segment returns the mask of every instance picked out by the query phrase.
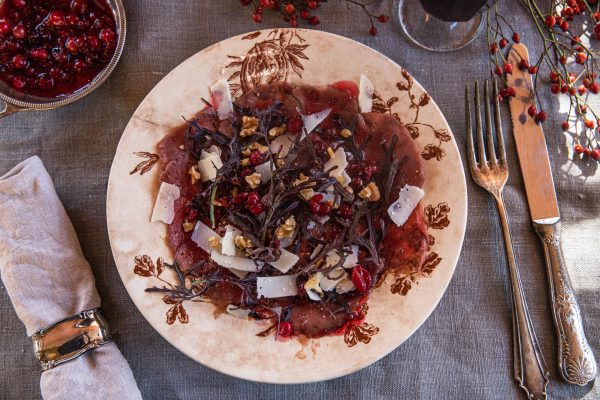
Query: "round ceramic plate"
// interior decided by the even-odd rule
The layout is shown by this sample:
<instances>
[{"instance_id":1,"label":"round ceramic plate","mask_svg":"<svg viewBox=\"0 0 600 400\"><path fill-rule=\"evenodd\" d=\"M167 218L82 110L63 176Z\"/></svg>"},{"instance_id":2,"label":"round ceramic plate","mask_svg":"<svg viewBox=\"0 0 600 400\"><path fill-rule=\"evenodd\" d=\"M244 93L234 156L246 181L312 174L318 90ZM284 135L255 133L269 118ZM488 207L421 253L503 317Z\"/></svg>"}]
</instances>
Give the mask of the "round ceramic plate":
<instances>
[{"instance_id":1,"label":"round ceramic plate","mask_svg":"<svg viewBox=\"0 0 600 400\"><path fill-rule=\"evenodd\" d=\"M461 249L465 230L467 203L465 177L456 143L444 117L429 95L405 70L383 55L357 42L325 32L305 30L276 29L260 31L228 39L197 53L169 73L146 97L129 122L119 144L110 174L107 202L107 219L112 249L120 275L130 295L142 314L163 337L188 356L209 367L230 375L254 381L277 383L298 383L325 380L345 375L369 365L395 349L417 330L439 302L453 274ZM237 96L257 84L286 80L291 82L318 85L343 80L358 81L363 73L375 84L374 111L393 114L406 125L417 144L425 163L427 175L424 204L431 245L424 264L394 275L388 275L383 285L375 289L368 302L368 312L363 323L350 326L338 335L318 339L277 341L273 335L257 337L269 324L216 313L212 304L202 302L164 303L160 294L144 292L146 288L177 282L176 275L162 263L171 262L173 257L165 241L166 225L150 220L158 188L159 167L156 145L162 138L204 107L201 98L209 98L209 86L222 77L228 78L233 96Z\"/></svg>"}]
</instances>

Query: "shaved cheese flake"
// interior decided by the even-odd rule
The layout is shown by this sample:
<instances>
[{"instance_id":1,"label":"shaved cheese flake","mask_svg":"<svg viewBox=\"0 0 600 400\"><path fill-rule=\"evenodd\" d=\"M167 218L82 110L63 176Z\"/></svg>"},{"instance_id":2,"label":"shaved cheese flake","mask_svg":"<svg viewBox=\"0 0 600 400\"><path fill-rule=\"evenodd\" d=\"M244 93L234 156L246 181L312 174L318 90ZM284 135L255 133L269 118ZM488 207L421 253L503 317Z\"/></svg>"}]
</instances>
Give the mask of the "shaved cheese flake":
<instances>
[{"instance_id":1,"label":"shaved cheese flake","mask_svg":"<svg viewBox=\"0 0 600 400\"><path fill-rule=\"evenodd\" d=\"M216 155L220 157L221 155L221 149L214 145L212 145L207 149L202 151L200 156L200 160L206 159L212 155Z\"/></svg>"},{"instance_id":2,"label":"shaved cheese flake","mask_svg":"<svg viewBox=\"0 0 600 400\"><path fill-rule=\"evenodd\" d=\"M312 260L320 253L324 246L322 244L318 244L314 249L309 258Z\"/></svg>"},{"instance_id":3,"label":"shaved cheese flake","mask_svg":"<svg viewBox=\"0 0 600 400\"><path fill-rule=\"evenodd\" d=\"M302 115L303 122L305 131L304 129L301 139L303 139L305 135L309 134L328 117L332 110L333 109L329 108L322 111L312 114L306 115Z\"/></svg>"},{"instance_id":4,"label":"shaved cheese flake","mask_svg":"<svg viewBox=\"0 0 600 400\"><path fill-rule=\"evenodd\" d=\"M332 271L328 273L330 278L329 278L324 274L320 272L316 273L321 276L319 276L319 285L322 290L327 291L333 290L337 284L347 277L345 271L341 268L337 268Z\"/></svg>"},{"instance_id":5,"label":"shaved cheese flake","mask_svg":"<svg viewBox=\"0 0 600 400\"><path fill-rule=\"evenodd\" d=\"M215 153L208 153L203 150L202 154L206 154L205 158L201 158L198 162L198 169L200 170L203 183L209 180L213 180L216 178L218 169L222 167L223 164L219 155Z\"/></svg>"},{"instance_id":6,"label":"shaved cheese flake","mask_svg":"<svg viewBox=\"0 0 600 400\"><path fill-rule=\"evenodd\" d=\"M245 318L249 316L250 310L241 308L230 303L227 307L227 312L233 316L240 318Z\"/></svg>"},{"instance_id":7,"label":"shaved cheese flake","mask_svg":"<svg viewBox=\"0 0 600 400\"><path fill-rule=\"evenodd\" d=\"M308 281L304 284L304 288L309 298L314 301L322 301L320 296L323 292L320 286L320 278L323 276L320 272L309 277Z\"/></svg>"},{"instance_id":8,"label":"shaved cheese flake","mask_svg":"<svg viewBox=\"0 0 600 400\"><path fill-rule=\"evenodd\" d=\"M193 232L191 236L191 240L195 242L200 248L209 253L214 250L209 244L209 237L219 237L219 235L203 223L198 221Z\"/></svg>"},{"instance_id":9,"label":"shaved cheese flake","mask_svg":"<svg viewBox=\"0 0 600 400\"><path fill-rule=\"evenodd\" d=\"M221 254L228 256L237 256L237 248L235 244L235 239L241 232L235 228L231 226L227 226L226 231L221 242Z\"/></svg>"},{"instance_id":10,"label":"shaved cheese flake","mask_svg":"<svg viewBox=\"0 0 600 400\"><path fill-rule=\"evenodd\" d=\"M352 268L358 264L358 254L359 250L357 245L353 245L352 248L352 253L348 254L342 266L347 269L348 268Z\"/></svg>"},{"instance_id":11,"label":"shaved cheese flake","mask_svg":"<svg viewBox=\"0 0 600 400\"><path fill-rule=\"evenodd\" d=\"M326 257L326 267L334 266L335 265L339 262L341 258L337 253L338 252L331 250L333 251L328 252L328 253Z\"/></svg>"},{"instance_id":12,"label":"shaved cheese flake","mask_svg":"<svg viewBox=\"0 0 600 400\"><path fill-rule=\"evenodd\" d=\"M398 200L389 206L388 210L388 214L393 222L399 227L404 225L419 202L423 197L425 193L421 188L409 185L405 185L400 191Z\"/></svg>"},{"instance_id":13,"label":"shaved cheese flake","mask_svg":"<svg viewBox=\"0 0 600 400\"><path fill-rule=\"evenodd\" d=\"M269 161L268 161L264 163L256 166L255 169L260 175L261 183L263 184L270 180L271 177L274 170L274 165Z\"/></svg>"},{"instance_id":14,"label":"shaved cheese flake","mask_svg":"<svg viewBox=\"0 0 600 400\"><path fill-rule=\"evenodd\" d=\"M345 278L336 285L336 291L339 295L340 294L346 293L355 289L355 286L351 279Z\"/></svg>"},{"instance_id":15,"label":"shaved cheese flake","mask_svg":"<svg viewBox=\"0 0 600 400\"><path fill-rule=\"evenodd\" d=\"M348 165L346 154L342 146L341 146L336 149L335 153L335 157L332 158L327 161L324 166L324 171L329 171L329 176L335 177L341 175Z\"/></svg>"},{"instance_id":16,"label":"shaved cheese flake","mask_svg":"<svg viewBox=\"0 0 600 400\"><path fill-rule=\"evenodd\" d=\"M310 299L314 301L321 301L321 296L320 298L319 294L318 294L311 290L307 290L306 292L309 298Z\"/></svg>"},{"instance_id":17,"label":"shaved cheese flake","mask_svg":"<svg viewBox=\"0 0 600 400\"><path fill-rule=\"evenodd\" d=\"M221 254L217 251L213 249L210 253L210 256L213 261L224 268L240 270L241 271L255 272L259 271L259 266L252 260L248 258L227 256Z\"/></svg>"},{"instance_id":18,"label":"shaved cheese flake","mask_svg":"<svg viewBox=\"0 0 600 400\"><path fill-rule=\"evenodd\" d=\"M279 158L283 158L286 157L290 149L294 144L294 137L288 134L284 134L286 135L281 135L277 137L277 138L270 142L270 149L271 153L275 154L279 153Z\"/></svg>"},{"instance_id":19,"label":"shaved cheese flake","mask_svg":"<svg viewBox=\"0 0 600 400\"><path fill-rule=\"evenodd\" d=\"M274 262L270 262L271 265L283 273L287 272L296 264L299 259L297 255L290 252L282 248L281 250L281 254L278 260Z\"/></svg>"},{"instance_id":20,"label":"shaved cheese flake","mask_svg":"<svg viewBox=\"0 0 600 400\"><path fill-rule=\"evenodd\" d=\"M374 86L372 82L363 74L360 78L359 91L359 96L358 100L360 109L362 113L372 112L372 107L374 91Z\"/></svg>"},{"instance_id":21,"label":"shaved cheese flake","mask_svg":"<svg viewBox=\"0 0 600 400\"><path fill-rule=\"evenodd\" d=\"M232 115L234 110L229 85L226 79L220 79L211 86L210 90L213 100L217 104L213 104L217 111L220 120L226 119Z\"/></svg>"},{"instance_id":22,"label":"shaved cheese flake","mask_svg":"<svg viewBox=\"0 0 600 400\"><path fill-rule=\"evenodd\" d=\"M273 298L293 296L298 295L298 289L296 283L296 277L291 275L283 275L285 276L267 277L257 277L257 294L258 298L264 297L267 298Z\"/></svg>"},{"instance_id":23,"label":"shaved cheese flake","mask_svg":"<svg viewBox=\"0 0 600 400\"><path fill-rule=\"evenodd\" d=\"M180 189L176 186L162 181L156 200L150 222L161 221L168 224L172 224L175 214L174 207L174 203L180 196Z\"/></svg>"}]
</instances>

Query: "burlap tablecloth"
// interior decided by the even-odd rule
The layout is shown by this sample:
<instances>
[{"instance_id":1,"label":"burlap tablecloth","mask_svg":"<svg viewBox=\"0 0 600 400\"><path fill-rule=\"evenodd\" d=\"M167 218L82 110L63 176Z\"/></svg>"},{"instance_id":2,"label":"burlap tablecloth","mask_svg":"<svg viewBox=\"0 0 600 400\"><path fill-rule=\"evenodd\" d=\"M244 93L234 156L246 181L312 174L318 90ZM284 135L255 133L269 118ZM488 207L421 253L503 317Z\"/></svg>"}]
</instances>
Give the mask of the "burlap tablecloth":
<instances>
[{"instance_id":1,"label":"burlap tablecloth","mask_svg":"<svg viewBox=\"0 0 600 400\"><path fill-rule=\"evenodd\" d=\"M123 58L111 78L95 93L76 104L54 111L21 113L0 121L0 175L30 155L39 154L51 174L95 275L104 311L114 330L117 343L130 364L145 399L313 399L317 398L416 399L502 399L523 398L512 377L511 317L508 310L507 277L502 239L492 199L468 178L469 202L469 221L462 255L451 283L440 304L423 326L402 346L374 365L344 378L317 384L280 386L251 383L219 374L189 359L161 338L142 317L126 293L113 262L106 229L105 200L108 175L117 143L130 116L149 90L171 69L201 49L223 39L258 28L250 19L251 9L241 9L238 0L206 1L127 0L128 36ZM596 355L600 357L600 175L598 162L571 160L571 141L559 129L565 116L554 101L545 128L563 220L566 257L583 314L589 341ZM394 17L376 38L368 35L365 16L351 12L339 1L331 1L323 7L321 29L353 38L385 54L407 69L430 93L446 117L462 150L464 146L464 122L463 95L465 82L490 76L483 34L472 45L456 53L433 54L408 43ZM514 244L529 306L544 356L552 374L549 392L552 399L600 398L599 389L571 387L559 382L556 368L557 348L548 302L548 294L540 243L531 229L514 144L508 134L511 174L506 192ZM17 318L4 289L0 283L0 399L39 399L39 370L23 325ZM510 20L520 25L524 40L537 37L517 0L506 0L503 5ZM262 27L286 26L278 17L265 17ZM394 15L392 0L380 3L380 10ZM544 90L544 101L551 102L549 90ZM539 47L528 42L533 53Z\"/></svg>"}]
</instances>

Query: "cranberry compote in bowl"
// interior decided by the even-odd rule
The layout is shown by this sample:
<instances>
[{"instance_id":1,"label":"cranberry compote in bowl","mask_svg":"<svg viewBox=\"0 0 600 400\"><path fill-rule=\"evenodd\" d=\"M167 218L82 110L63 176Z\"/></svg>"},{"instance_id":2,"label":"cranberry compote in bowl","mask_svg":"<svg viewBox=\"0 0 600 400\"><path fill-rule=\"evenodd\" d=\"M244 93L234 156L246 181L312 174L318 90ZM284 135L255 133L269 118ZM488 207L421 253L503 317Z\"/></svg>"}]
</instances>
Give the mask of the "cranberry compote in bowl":
<instances>
[{"instance_id":1,"label":"cranberry compote in bowl","mask_svg":"<svg viewBox=\"0 0 600 400\"><path fill-rule=\"evenodd\" d=\"M46 110L64 106L80 99L93 91L106 80L118 62L123 49L126 33L126 21L122 0L0 0L0 99L5 103L0 105L0 118L19 111L28 110Z\"/></svg>"}]
</instances>

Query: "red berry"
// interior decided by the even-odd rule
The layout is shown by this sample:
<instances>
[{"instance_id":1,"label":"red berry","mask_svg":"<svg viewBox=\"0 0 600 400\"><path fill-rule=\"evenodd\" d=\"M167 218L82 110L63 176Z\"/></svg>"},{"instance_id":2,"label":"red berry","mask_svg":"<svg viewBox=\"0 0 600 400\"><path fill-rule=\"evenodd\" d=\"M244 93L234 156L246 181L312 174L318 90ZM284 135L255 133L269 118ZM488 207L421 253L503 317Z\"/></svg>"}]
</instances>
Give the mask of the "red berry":
<instances>
[{"instance_id":1,"label":"red berry","mask_svg":"<svg viewBox=\"0 0 600 400\"><path fill-rule=\"evenodd\" d=\"M290 26L294 28L296 28L298 26L298 22L297 19L291 19L290 22Z\"/></svg>"},{"instance_id":2,"label":"red berry","mask_svg":"<svg viewBox=\"0 0 600 400\"><path fill-rule=\"evenodd\" d=\"M512 36L512 39L514 43L520 43L520 34L516 32L514 32Z\"/></svg>"},{"instance_id":3,"label":"red berry","mask_svg":"<svg viewBox=\"0 0 600 400\"><path fill-rule=\"evenodd\" d=\"M87 1L83 0L73 0L70 6L72 10L76 13L83 14L87 11L88 6Z\"/></svg>"},{"instance_id":4,"label":"red berry","mask_svg":"<svg viewBox=\"0 0 600 400\"><path fill-rule=\"evenodd\" d=\"M259 203L255 205L250 207L249 210L253 215L257 216L261 214L264 210L264 205L261 203Z\"/></svg>"},{"instance_id":5,"label":"red berry","mask_svg":"<svg viewBox=\"0 0 600 400\"><path fill-rule=\"evenodd\" d=\"M594 129L595 128L595 124L593 120L587 120L586 118L585 123L586 128L590 129Z\"/></svg>"},{"instance_id":6,"label":"red berry","mask_svg":"<svg viewBox=\"0 0 600 400\"><path fill-rule=\"evenodd\" d=\"M499 42L500 48L503 49L507 46L508 42L508 40L504 38L502 38Z\"/></svg>"},{"instance_id":7,"label":"red berry","mask_svg":"<svg viewBox=\"0 0 600 400\"><path fill-rule=\"evenodd\" d=\"M188 221L193 222L197 220L198 216L198 211L195 209L191 208L187 208L186 213L186 218Z\"/></svg>"},{"instance_id":8,"label":"red berry","mask_svg":"<svg viewBox=\"0 0 600 400\"><path fill-rule=\"evenodd\" d=\"M600 21L600 12L595 12L594 11L593 16L596 22Z\"/></svg>"},{"instance_id":9,"label":"red berry","mask_svg":"<svg viewBox=\"0 0 600 400\"><path fill-rule=\"evenodd\" d=\"M12 3L14 7L18 9L22 9L26 7L27 5L26 1L24 0L12 0Z\"/></svg>"},{"instance_id":10,"label":"red berry","mask_svg":"<svg viewBox=\"0 0 600 400\"><path fill-rule=\"evenodd\" d=\"M320 203L318 209L318 214L324 216L329 215L331 211L331 206L327 203Z\"/></svg>"},{"instance_id":11,"label":"red berry","mask_svg":"<svg viewBox=\"0 0 600 400\"><path fill-rule=\"evenodd\" d=\"M556 19L554 16L550 15L547 18L546 16L545 22L546 26L550 28L554 27L556 23Z\"/></svg>"},{"instance_id":12,"label":"red berry","mask_svg":"<svg viewBox=\"0 0 600 400\"><path fill-rule=\"evenodd\" d=\"M591 152L589 148L584 148L583 152L584 156L590 156Z\"/></svg>"},{"instance_id":13,"label":"red berry","mask_svg":"<svg viewBox=\"0 0 600 400\"><path fill-rule=\"evenodd\" d=\"M561 90L559 84L555 84L551 85L551 92L554 94L558 94L560 91Z\"/></svg>"},{"instance_id":14,"label":"red berry","mask_svg":"<svg viewBox=\"0 0 600 400\"><path fill-rule=\"evenodd\" d=\"M551 81L555 83L558 82L558 73L555 71L551 71L549 76Z\"/></svg>"},{"instance_id":15,"label":"red berry","mask_svg":"<svg viewBox=\"0 0 600 400\"><path fill-rule=\"evenodd\" d=\"M568 88L568 91L569 95L574 96L576 93L576 89L572 86Z\"/></svg>"},{"instance_id":16,"label":"red berry","mask_svg":"<svg viewBox=\"0 0 600 400\"><path fill-rule=\"evenodd\" d=\"M254 206L260 203L261 202L261 198L259 194L257 192L253 191L248 194L246 204L248 206Z\"/></svg>"},{"instance_id":17,"label":"red berry","mask_svg":"<svg viewBox=\"0 0 600 400\"><path fill-rule=\"evenodd\" d=\"M569 28L569 23L566 21L562 21L560 25L560 27L563 31L567 31Z\"/></svg>"},{"instance_id":18,"label":"red berry","mask_svg":"<svg viewBox=\"0 0 600 400\"><path fill-rule=\"evenodd\" d=\"M530 66L528 69L528 73L532 75L537 74L538 70L538 67L534 66Z\"/></svg>"},{"instance_id":19,"label":"red berry","mask_svg":"<svg viewBox=\"0 0 600 400\"><path fill-rule=\"evenodd\" d=\"M85 70L88 66L86 62L81 59L76 59L73 63L73 69L77 72L81 72Z\"/></svg>"},{"instance_id":20,"label":"red berry","mask_svg":"<svg viewBox=\"0 0 600 400\"><path fill-rule=\"evenodd\" d=\"M100 31L99 36L100 40L104 43L107 44L111 43L115 41L116 35L114 31L113 30L109 28L105 28Z\"/></svg>"},{"instance_id":21,"label":"red berry","mask_svg":"<svg viewBox=\"0 0 600 400\"><path fill-rule=\"evenodd\" d=\"M562 65L565 65L567 62L567 57L563 55L564 56L560 56L559 61Z\"/></svg>"},{"instance_id":22,"label":"red berry","mask_svg":"<svg viewBox=\"0 0 600 400\"><path fill-rule=\"evenodd\" d=\"M389 19L388 15L382 14L377 17L378 21L382 23L386 23Z\"/></svg>"},{"instance_id":23,"label":"red berry","mask_svg":"<svg viewBox=\"0 0 600 400\"><path fill-rule=\"evenodd\" d=\"M547 117L547 115L545 111L541 111L534 117L535 122L540 123L542 123L546 121Z\"/></svg>"},{"instance_id":24,"label":"red berry","mask_svg":"<svg viewBox=\"0 0 600 400\"><path fill-rule=\"evenodd\" d=\"M284 8L285 12L289 15L293 14L295 10L295 6L291 3L287 3Z\"/></svg>"},{"instance_id":25,"label":"red berry","mask_svg":"<svg viewBox=\"0 0 600 400\"><path fill-rule=\"evenodd\" d=\"M533 119L537 113L537 109L535 105L531 105L528 109L528 113Z\"/></svg>"},{"instance_id":26,"label":"red berry","mask_svg":"<svg viewBox=\"0 0 600 400\"><path fill-rule=\"evenodd\" d=\"M60 10L54 10L49 13L46 19L46 22L49 26L54 27L61 27L65 25L66 24L65 17L64 13Z\"/></svg>"},{"instance_id":27,"label":"red berry","mask_svg":"<svg viewBox=\"0 0 600 400\"><path fill-rule=\"evenodd\" d=\"M293 326L291 322L287 321L285 322L280 322L278 326L278 331L277 329L278 336L284 337L288 337L292 335L293 333Z\"/></svg>"},{"instance_id":28,"label":"red berry","mask_svg":"<svg viewBox=\"0 0 600 400\"><path fill-rule=\"evenodd\" d=\"M584 85L580 85L577 89L578 93L581 95L583 95L587 90Z\"/></svg>"},{"instance_id":29,"label":"red berry","mask_svg":"<svg viewBox=\"0 0 600 400\"><path fill-rule=\"evenodd\" d=\"M314 26L314 25L318 25L320 22L320 20L318 16L313 16L309 19L309 23Z\"/></svg>"},{"instance_id":30,"label":"red berry","mask_svg":"<svg viewBox=\"0 0 600 400\"><path fill-rule=\"evenodd\" d=\"M516 95L516 89L513 87L509 87L508 86L507 91L508 96L513 97L517 96Z\"/></svg>"},{"instance_id":31,"label":"red berry","mask_svg":"<svg viewBox=\"0 0 600 400\"><path fill-rule=\"evenodd\" d=\"M596 149L591 152L591 157L595 160L596 160L600 159L600 150L598 149Z\"/></svg>"},{"instance_id":32,"label":"red berry","mask_svg":"<svg viewBox=\"0 0 600 400\"><path fill-rule=\"evenodd\" d=\"M341 203L336 211L338 215L339 216L344 219L348 219L352 218L353 214L352 208L349 204L345 203Z\"/></svg>"},{"instance_id":33,"label":"red berry","mask_svg":"<svg viewBox=\"0 0 600 400\"><path fill-rule=\"evenodd\" d=\"M583 153L584 149L583 146L582 146L578 144L574 146L574 152L578 154L579 154Z\"/></svg>"},{"instance_id":34,"label":"red berry","mask_svg":"<svg viewBox=\"0 0 600 400\"><path fill-rule=\"evenodd\" d=\"M39 77L38 82L39 89L48 90L53 88L55 83L53 79L53 78L46 74L43 74L43 76Z\"/></svg>"},{"instance_id":35,"label":"red berry","mask_svg":"<svg viewBox=\"0 0 600 400\"><path fill-rule=\"evenodd\" d=\"M18 39L23 39L25 38L27 34L27 30L23 24L22 23L18 23L13 29L13 36Z\"/></svg>"},{"instance_id":36,"label":"red berry","mask_svg":"<svg viewBox=\"0 0 600 400\"><path fill-rule=\"evenodd\" d=\"M26 83L25 79L21 77L16 76L11 78L11 84L15 89L20 90L24 89L26 85Z\"/></svg>"},{"instance_id":37,"label":"red berry","mask_svg":"<svg viewBox=\"0 0 600 400\"><path fill-rule=\"evenodd\" d=\"M237 194L233 197L232 202L237 205L243 204L245 202L249 195L248 192L242 192Z\"/></svg>"},{"instance_id":38,"label":"red berry","mask_svg":"<svg viewBox=\"0 0 600 400\"><path fill-rule=\"evenodd\" d=\"M3 18L1 18L0 21L0 34L5 35L7 35L12 30L12 26L10 22Z\"/></svg>"},{"instance_id":39,"label":"red berry","mask_svg":"<svg viewBox=\"0 0 600 400\"><path fill-rule=\"evenodd\" d=\"M250 155L249 157L249 161L252 166L256 166L261 164L265 162L265 157L257 150L253 150Z\"/></svg>"},{"instance_id":40,"label":"red berry","mask_svg":"<svg viewBox=\"0 0 600 400\"><path fill-rule=\"evenodd\" d=\"M498 46L495 42L490 45L490 53L492 54L496 54L498 50Z\"/></svg>"},{"instance_id":41,"label":"red berry","mask_svg":"<svg viewBox=\"0 0 600 400\"><path fill-rule=\"evenodd\" d=\"M513 69L512 64L508 63L507 62L504 66L504 72L508 74L512 74Z\"/></svg>"},{"instance_id":42,"label":"red berry","mask_svg":"<svg viewBox=\"0 0 600 400\"><path fill-rule=\"evenodd\" d=\"M300 12L300 16L303 20L307 20L310 16L310 12L307 10L303 10Z\"/></svg>"},{"instance_id":43,"label":"red berry","mask_svg":"<svg viewBox=\"0 0 600 400\"><path fill-rule=\"evenodd\" d=\"M259 13L255 12L254 14L253 12L252 19L255 21L253 22L260 23L262 20L262 15Z\"/></svg>"},{"instance_id":44,"label":"red berry","mask_svg":"<svg viewBox=\"0 0 600 400\"><path fill-rule=\"evenodd\" d=\"M589 88L591 93L595 94L598 94L600 91L600 85L596 82L592 82L594 83L591 83Z\"/></svg>"},{"instance_id":45,"label":"red berry","mask_svg":"<svg viewBox=\"0 0 600 400\"><path fill-rule=\"evenodd\" d=\"M583 65L587 59L587 57L585 53L581 52L577 54L575 58L576 63Z\"/></svg>"},{"instance_id":46,"label":"red berry","mask_svg":"<svg viewBox=\"0 0 600 400\"><path fill-rule=\"evenodd\" d=\"M357 290L361 293L367 293L371 287L372 282L372 278L370 272L360 265L356 265L352 270L351 279L355 286Z\"/></svg>"},{"instance_id":47,"label":"red berry","mask_svg":"<svg viewBox=\"0 0 600 400\"><path fill-rule=\"evenodd\" d=\"M35 59L36 60L44 60L48 59L49 55L48 51L46 49L40 48L35 48L37 49L32 49L29 54L31 58Z\"/></svg>"},{"instance_id":48,"label":"red berry","mask_svg":"<svg viewBox=\"0 0 600 400\"><path fill-rule=\"evenodd\" d=\"M23 55L19 54L13 56L11 62L12 67L15 69L23 69L27 67L27 57Z\"/></svg>"},{"instance_id":49,"label":"red berry","mask_svg":"<svg viewBox=\"0 0 600 400\"><path fill-rule=\"evenodd\" d=\"M569 130L569 123L567 121L563 121L561 126L563 131L565 132Z\"/></svg>"},{"instance_id":50,"label":"red berry","mask_svg":"<svg viewBox=\"0 0 600 400\"><path fill-rule=\"evenodd\" d=\"M500 66L496 66L494 70L495 74L499 76L502 76L503 75L503 71L501 67Z\"/></svg>"},{"instance_id":51,"label":"red berry","mask_svg":"<svg viewBox=\"0 0 600 400\"><path fill-rule=\"evenodd\" d=\"M313 195L309 201L310 202L314 202L318 203L322 201L323 199L323 195L321 194L315 194L314 197Z\"/></svg>"},{"instance_id":52,"label":"red berry","mask_svg":"<svg viewBox=\"0 0 600 400\"><path fill-rule=\"evenodd\" d=\"M313 1L308 1L307 5L309 9L315 9L319 6L318 5L317 1L311 0Z\"/></svg>"},{"instance_id":53,"label":"red berry","mask_svg":"<svg viewBox=\"0 0 600 400\"><path fill-rule=\"evenodd\" d=\"M519 61L519 69L524 70L528 70L529 68L529 62L527 60L523 59Z\"/></svg>"},{"instance_id":54,"label":"red berry","mask_svg":"<svg viewBox=\"0 0 600 400\"><path fill-rule=\"evenodd\" d=\"M369 33L373 36L377 35L377 28L373 25L372 25L369 31Z\"/></svg>"}]
</instances>

